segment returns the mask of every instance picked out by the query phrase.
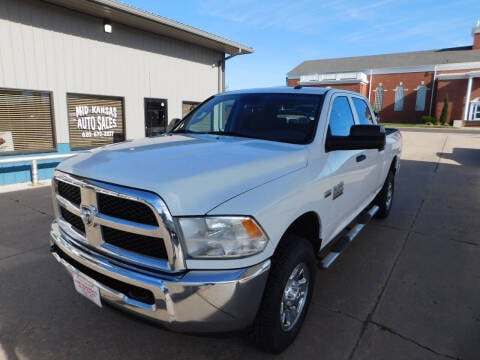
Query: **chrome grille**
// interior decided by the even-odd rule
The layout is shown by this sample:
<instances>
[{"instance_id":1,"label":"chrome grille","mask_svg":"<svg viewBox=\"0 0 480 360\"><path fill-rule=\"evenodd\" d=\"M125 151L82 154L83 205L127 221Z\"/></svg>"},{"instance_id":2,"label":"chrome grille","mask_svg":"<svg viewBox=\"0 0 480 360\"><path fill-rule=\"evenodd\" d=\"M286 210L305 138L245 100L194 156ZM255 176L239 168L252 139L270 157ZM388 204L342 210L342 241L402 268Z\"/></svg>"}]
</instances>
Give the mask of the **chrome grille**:
<instances>
[{"instance_id":1,"label":"chrome grille","mask_svg":"<svg viewBox=\"0 0 480 360\"><path fill-rule=\"evenodd\" d=\"M126 250L153 257L162 258L166 258L167 256L166 249L162 238L160 239L152 237L135 234L119 230L104 226L102 226L102 230L103 240L108 243Z\"/></svg>"},{"instance_id":2,"label":"chrome grille","mask_svg":"<svg viewBox=\"0 0 480 360\"><path fill-rule=\"evenodd\" d=\"M81 217L78 216L72 213L66 209L62 207L60 211L62 216L64 220L70 224L71 226L82 234L85 234L85 227Z\"/></svg>"},{"instance_id":3,"label":"chrome grille","mask_svg":"<svg viewBox=\"0 0 480 360\"><path fill-rule=\"evenodd\" d=\"M89 251L96 251L105 255L134 266L149 267L155 270L173 272L186 269L182 250L177 238L172 218L165 205L158 195L145 191L122 187L86 179L81 179L56 171L53 185L56 217L64 220L69 226L60 224L64 232L68 234L74 229L76 233L71 234L71 240L81 247L88 246Z\"/></svg>"},{"instance_id":4,"label":"chrome grille","mask_svg":"<svg viewBox=\"0 0 480 360\"><path fill-rule=\"evenodd\" d=\"M157 219L151 209L146 205L139 202L117 197L102 193L97 193L98 210L102 213L111 216L139 223L156 226L158 225Z\"/></svg>"},{"instance_id":5,"label":"chrome grille","mask_svg":"<svg viewBox=\"0 0 480 360\"><path fill-rule=\"evenodd\" d=\"M79 205L80 205L81 201L80 187L72 185L65 182L59 181L58 184L58 194L67 200L74 204Z\"/></svg>"}]
</instances>

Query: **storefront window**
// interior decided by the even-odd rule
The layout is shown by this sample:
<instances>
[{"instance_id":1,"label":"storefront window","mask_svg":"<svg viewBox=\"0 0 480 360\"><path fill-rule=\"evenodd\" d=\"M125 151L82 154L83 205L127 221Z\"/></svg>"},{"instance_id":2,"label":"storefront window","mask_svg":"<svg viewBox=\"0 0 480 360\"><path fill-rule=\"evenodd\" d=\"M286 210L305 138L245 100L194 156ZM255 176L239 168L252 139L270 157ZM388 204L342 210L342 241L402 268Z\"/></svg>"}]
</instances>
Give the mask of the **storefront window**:
<instances>
[{"instance_id":1,"label":"storefront window","mask_svg":"<svg viewBox=\"0 0 480 360\"><path fill-rule=\"evenodd\" d=\"M0 155L4 155L16 153L38 152L55 150L54 130L53 126L52 105L51 94L48 92L16 90L6 90L0 89Z\"/></svg>"},{"instance_id":2,"label":"storefront window","mask_svg":"<svg viewBox=\"0 0 480 360\"><path fill-rule=\"evenodd\" d=\"M187 101L183 101L182 104L182 118L186 116L189 112L196 108L200 103L199 102Z\"/></svg>"},{"instance_id":3,"label":"storefront window","mask_svg":"<svg viewBox=\"0 0 480 360\"><path fill-rule=\"evenodd\" d=\"M68 117L70 136L70 145L73 150L86 149L102 146L122 141L125 139L125 132L123 108L123 98L87 95L73 94L67 94Z\"/></svg>"}]
</instances>

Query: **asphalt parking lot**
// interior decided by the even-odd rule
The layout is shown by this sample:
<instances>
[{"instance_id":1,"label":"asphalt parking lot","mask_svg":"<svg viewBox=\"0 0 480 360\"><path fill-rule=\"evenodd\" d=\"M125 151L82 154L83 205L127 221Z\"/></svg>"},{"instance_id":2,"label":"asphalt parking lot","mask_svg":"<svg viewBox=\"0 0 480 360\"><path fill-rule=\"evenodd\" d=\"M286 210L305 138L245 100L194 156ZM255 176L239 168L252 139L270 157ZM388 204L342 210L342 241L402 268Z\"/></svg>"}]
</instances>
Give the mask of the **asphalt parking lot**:
<instances>
[{"instance_id":1,"label":"asphalt parking lot","mask_svg":"<svg viewBox=\"0 0 480 360\"><path fill-rule=\"evenodd\" d=\"M50 189L45 187L0 194L0 359L17 360L52 359L196 359L344 359L480 359L480 131L466 132L404 132L404 150L400 173L397 179L394 205L389 218L384 221L372 221L332 267L318 272L315 292L307 318L297 341L281 355L273 356L265 354L252 347L243 333L203 336L173 333L109 307L98 308L75 292L72 281L49 253L49 228L52 217Z\"/></svg>"}]
</instances>

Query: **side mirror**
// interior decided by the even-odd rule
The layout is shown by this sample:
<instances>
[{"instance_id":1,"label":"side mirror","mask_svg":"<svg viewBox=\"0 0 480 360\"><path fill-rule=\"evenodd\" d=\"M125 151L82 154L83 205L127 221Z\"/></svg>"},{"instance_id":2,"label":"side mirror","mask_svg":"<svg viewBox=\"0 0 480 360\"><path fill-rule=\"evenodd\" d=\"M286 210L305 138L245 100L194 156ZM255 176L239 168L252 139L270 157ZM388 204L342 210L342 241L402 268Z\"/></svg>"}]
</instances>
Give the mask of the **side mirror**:
<instances>
[{"instance_id":1,"label":"side mirror","mask_svg":"<svg viewBox=\"0 0 480 360\"><path fill-rule=\"evenodd\" d=\"M183 119L177 118L173 118L168 124L166 130L167 134L169 132L179 124L182 120Z\"/></svg>"},{"instance_id":2,"label":"side mirror","mask_svg":"<svg viewBox=\"0 0 480 360\"><path fill-rule=\"evenodd\" d=\"M327 136L325 148L326 147L326 152L338 150L350 150L373 149L383 150L386 143L386 136L384 127L379 125L352 125L349 136Z\"/></svg>"}]
</instances>

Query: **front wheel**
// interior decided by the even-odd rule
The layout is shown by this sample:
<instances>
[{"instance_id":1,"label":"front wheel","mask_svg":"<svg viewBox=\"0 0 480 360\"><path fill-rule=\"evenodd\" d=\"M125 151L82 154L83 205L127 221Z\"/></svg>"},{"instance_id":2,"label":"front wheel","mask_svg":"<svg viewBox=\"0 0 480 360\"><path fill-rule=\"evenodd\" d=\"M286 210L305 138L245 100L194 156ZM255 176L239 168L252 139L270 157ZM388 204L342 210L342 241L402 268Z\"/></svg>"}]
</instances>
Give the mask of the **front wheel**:
<instances>
[{"instance_id":1,"label":"front wheel","mask_svg":"<svg viewBox=\"0 0 480 360\"><path fill-rule=\"evenodd\" d=\"M375 205L379 205L379 211L377 212L376 217L382 219L388 217L390 211L392 206L394 193L394 171L389 171L388 175L382 188L375 200Z\"/></svg>"},{"instance_id":2,"label":"front wheel","mask_svg":"<svg viewBox=\"0 0 480 360\"><path fill-rule=\"evenodd\" d=\"M269 277L260 309L253 326L253 334L255 342L265 351L273 353L279 353L289 346L295 339L302 325L312 294L316 271L314 255L312 245L305 239L290 235L281 242L273 258Z\"/></svg>"}]
</instances>

